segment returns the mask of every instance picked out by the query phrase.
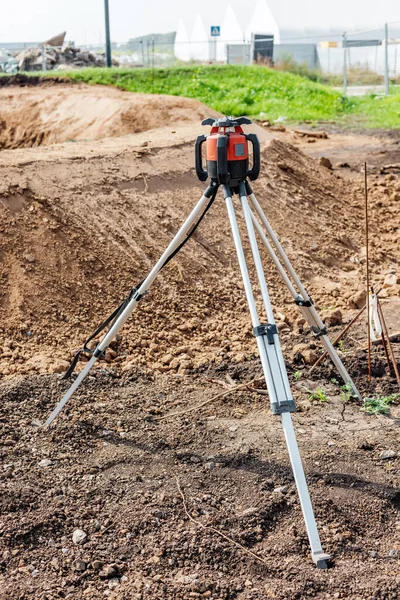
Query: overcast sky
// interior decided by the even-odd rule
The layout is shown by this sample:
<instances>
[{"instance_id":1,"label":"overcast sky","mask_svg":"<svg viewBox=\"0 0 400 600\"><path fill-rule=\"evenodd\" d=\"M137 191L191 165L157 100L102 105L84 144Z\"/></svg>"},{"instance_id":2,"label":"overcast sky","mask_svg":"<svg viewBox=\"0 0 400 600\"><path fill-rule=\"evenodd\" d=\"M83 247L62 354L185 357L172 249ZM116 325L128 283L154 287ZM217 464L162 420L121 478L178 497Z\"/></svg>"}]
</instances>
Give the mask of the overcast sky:
<instances>
[{"instance_id":1,"label":"overcast sky","mask_svg":"<svg viewBox=\"0 0 400 600\"><path fill-rule=\"evenodd\" d=\"M2 42L41 41L67 29L67 38L79 44L104 42L103 11L103 0L0 0L0 49ZM166 32L176 30L181 15L187 18L194 17L197 12L215 14L218 20L229 0L183 0L109 0L113 41L125 41L130 38L154 32ZM350 23L356 27L373 26L380 27L386 21L400 21L400 0L331 0L270 0L269 4L273 13L280 12L282 19L293 17L295 23L305 29L313 19L313 26L317 20L314 13L318 12L318 21L323 29L333 24L337 26L343 19L343 27ZM243 0L242 5L252 10L257 0ZM239 0L233 0L232 4L237 4ZM282 27L286 24L278 23Z\"/></svg>"}]
</instances>

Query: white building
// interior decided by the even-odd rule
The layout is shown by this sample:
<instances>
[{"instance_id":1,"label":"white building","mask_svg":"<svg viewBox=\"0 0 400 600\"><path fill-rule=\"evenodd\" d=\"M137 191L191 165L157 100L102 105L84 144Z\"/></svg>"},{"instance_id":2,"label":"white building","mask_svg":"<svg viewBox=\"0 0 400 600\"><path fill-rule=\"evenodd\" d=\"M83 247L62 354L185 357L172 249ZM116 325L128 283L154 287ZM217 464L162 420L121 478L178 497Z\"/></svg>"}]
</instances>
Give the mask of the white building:
<instances>
[{"instance_id":1,"label":"white building","mask_svg":"<svg viewBox=\"0 0 400 600\"><path fill-rule=\"evenodd\" d=\"M249 44L254 34L273 36L277 57L298 48L298 62L302 62L302 57L306 52L305 44L315 47L315 54L324 71L337 72L341 70L343 61L342 35L345 30L349 39L384 39L384 21L394 22L389 26L389 38L400 39L400 25L394 23L400 19L400 4L394 0L380 0L379 4L368 0L368 10L360 10L360 1L338 0L333 1L322 0L202 0L201 11L193 22L193 4L188 2L181 15L182 19L178 27L175 48L175 56L183 61L215 62L227 62L227 45L232 50L238 48L238 56L247 56L248 62L253 61L249 51L241 55L240 50L244 40ZM383 67L384 45L376 47L350 48L348 51L350 65L365 65L372 70L381 72ZM398 64L400 72L400 46L389 46L389 60L391 64ZM220 36L216 38L210 37L210 26L220 26ZM337 48L322 46L324 42L337 42Z\"/></svg>"}]
</instances>

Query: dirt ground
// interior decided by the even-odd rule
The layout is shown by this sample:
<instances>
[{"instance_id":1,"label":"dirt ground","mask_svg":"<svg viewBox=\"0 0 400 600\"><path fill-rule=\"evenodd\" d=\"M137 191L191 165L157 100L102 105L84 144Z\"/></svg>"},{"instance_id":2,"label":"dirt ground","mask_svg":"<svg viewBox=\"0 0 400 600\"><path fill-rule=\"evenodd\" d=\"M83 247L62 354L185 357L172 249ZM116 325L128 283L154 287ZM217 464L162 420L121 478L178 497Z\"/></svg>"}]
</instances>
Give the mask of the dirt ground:
<instances>
[{"instance_id":1,"label":"dirt ground","mask_svg":"<svg viewBox=\"0 0 400 600\"><path fill-rule=\"evenodd\" d=\"M329 361L310 373L310 366L322 351L311 337L267 256L263 256L288 370L299 409L294 420L323 546L333 559L327 572L313 567L279 419L270 414L264 384L257 380L261 373L223 200L218 199L192 239L163 272L117 340L50 430L40 427L69 385L59 377L85 339L151 268L202 192L193 167L193 141L202 131L198 121L213 112L196 102L179 98L140 96L101 87L59 85L0 89L0 261L0 420L1 424L0 599L106 598L317 599L398 599L400 547L399 430L400 408L395 405L388 416L368 416L357 401L343 402L337 374ZM377 132L363 134L328 131L327 137L311 137L294 130L255 129L262 139L262 172L253 189L334 337L363 304L365 260L362 166L368 161L370 193L371 262L373 284L382 286L382 303L391 334L399 332L400 288L398 280L400 191L400 135ZM364 319L350 331L339 352L363 395L396 393L396 380L387 371L382 348L373 347L373 383L368 383ZM327 401L310 400L311 392L323 388ZM397 337L392 347L399 358Z\"/></svg>"}]
</instances>

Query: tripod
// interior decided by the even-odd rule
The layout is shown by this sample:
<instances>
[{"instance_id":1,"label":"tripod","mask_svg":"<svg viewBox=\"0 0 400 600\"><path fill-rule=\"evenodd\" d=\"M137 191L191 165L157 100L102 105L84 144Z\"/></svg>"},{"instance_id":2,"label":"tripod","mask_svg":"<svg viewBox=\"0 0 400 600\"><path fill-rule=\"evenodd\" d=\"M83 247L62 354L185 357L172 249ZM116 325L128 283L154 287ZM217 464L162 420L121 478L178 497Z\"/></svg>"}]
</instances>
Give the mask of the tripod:
<instances>
[{"instance_id":1,"label":"tripod","mask_svg":"<svg viewBox=\"0 0 400 600\"><path fill-rule=\"evenodd\" d=\"M221 189L225 200L230 224L259 353L269 395L272 413L280 416L310 544L312 558L318 568L326 568L330 556L323 552L315 519L290 413L296 410L281 349L256 236L256 232L277 267L279 273L315 336L321 340L344 381L350 385L355 395L360 395L328 338L327 331L312 302L278 240L253 192L249 181L258 178L260 161L258 140L254 134L244 134L240 125L252 122L244 117L237 119L225 117L216 121L208 119L202 123L213 127L210 136L199 136L196 142L196 170L199 177L203 181L211 174L211 183L178 232L149 274L131 293L127 300L111 316L107 322L112 321L111 327L94 351L90 359L47 420L46 426L53 421L122 327L139 301L147 292L162 268L179 250L197 226ZM239 196L264 307L268 323L262 323L258 314L238 226L233 198L235 193ZM203 169L201 152L203 143L207 143L207 170ZM248 170L248 141L253 145L253 168ZM88 339L93 339L100 329Z\"/></svg>"}]
</instances>

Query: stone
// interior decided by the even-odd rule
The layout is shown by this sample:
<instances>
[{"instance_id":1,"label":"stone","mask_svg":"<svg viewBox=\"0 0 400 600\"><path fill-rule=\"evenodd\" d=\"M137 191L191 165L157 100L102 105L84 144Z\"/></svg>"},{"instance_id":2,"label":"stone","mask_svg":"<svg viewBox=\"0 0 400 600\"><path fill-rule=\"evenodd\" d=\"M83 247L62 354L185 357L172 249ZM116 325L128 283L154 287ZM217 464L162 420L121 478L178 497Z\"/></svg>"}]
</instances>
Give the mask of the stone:
<instances>
[{"instance_id":1,"label":"stone","mask_svg":"<svg viewBox=\"0 0 400 600\"><path fill-rule=\"evenodd\" d=\"M215 468L215 463L212 461L208 461L210 462L206 462L204 466L206 470L211 470Z\"/></svg>"},{"instance_id":2,"label":"stone","mask_svg":"<svg viewBox=\"0 0 400 600\"><path fill-rule=\"evenodd\" d=\"M377 558L378 554L376 551L370 551L369 554L370 557L373 558Z\"/></svg>"},{"instance_id":3,"label":"stone","mask_svg":"<svg viewBox=\"0 0 400 600\"><path fill-rule=\"evenodd\" d=\"M366 294L365 290L361 290L352 295L348 298L348 302L349 308L356 309L360 309L361 308L365 305L366 301Z\"/></svg>"},{"instance_id":4,"label":"stone","mask_svg":"<svg viewBox=\"0 0 400 600\"><path fill-rule=\"evenodd\" d=\"M385 277L383 285L384 288L387 288L395 286L398 282L398 278L397 274L390 273L385 276Z\"/></svg>"},{"instance_id":5,"label":"stone","mask_svg":"<svg viewBox=\"0 0 400 600\"><path fill-rule=\"evenodd\" d=\"M395 558L397 554L396 550L395 549L391 549L388 554L389 557L391 558Z\"/></svg>"},{"instance_id":6,"label":"stone","mask_svg":"<svg viewBox=\"0 0 400 600\"><path fill-rule=\"evenodd\" d=\"M100 571L99 575L101 579L111 579L115 578L118 574L118 571L115 565L107 565L102 569L104 570Z\"/></svg>"},{"instance_id":7,"label":"stone","mask_svg":"<svg viewBox=\"0 0 400 600\"><path fill-rule=\"evenodd\" d=\"M165 365L168 365L173 359L174 358L172 354L165 354L165 355L161 357L160 362Z\"/></svg>"},{"instance_id":8,"label":"stone","mask_svg":"<svg viewBox=\"0 0 400 600\"><path fill-rule=\"evenodd\" d=\"M108 587L111 589L113 589L117 588L120 584L120 582L118 578L112 578L108 583Z\"/></svg>"},{"instance_id":9,"label":"stone","mask_svg":"<svg viewBox=\"0 0 400 600\"><path fill-rule=\"evenodd\" d=\"M286 494L288 490L288 486L286 485L282 486L280 486L274 489L273 492L275 493L279 493Z\"/></svg>"},{"instance_id":10,"label":"stone","mask_svg":"<svg viewBox=\"0 0 400 600\"><path fill-rule=\"evenodd\" d=\"M74 544L80 544L86 539L87 535L84 531L80 529L75 529L72 535L72 539Z\"/></svg>"},{"instance_id":11,"label":"stone","mask_svg":"<svg viewBox=\"0 0 400 600\"><path fill-rule=\"evenodd\" d=\"M42 459L38 464L39 467L48 467L52 465L53 464L51 460L49 459Z\"/></svg>"},{"instance_id":12,"label":"stone","mask_svg":"<svg viewBox=\"0 0 400 600\"><path fill-rule=\"evenodd\" d=\"M310 348L308 344L301 343L294 346L293 351L293 358L295 362L303 361L306 364L312 364L316 361L318 357L315 351Z\"/></svg>"},{"instance_id":13,"label":"stone","mask_svg":"<svg viewBox=\"0 0 400 600\"><path fill-rule=\"evenodd\" d=\"M82 572L86 570L87 565L85 561L81 559L77 559L73 561L72 566L75 571Z\"/></svg>"},{"instance_id":14,"label":"stone","mask_svg":"<svg viewBox=\"0 0 400 600\"><path fill-rule=\"evenodd\" d=\"M336 309L332 310L322 311L321 315L324 322L328 327L342 324L343 322L343 317L342 313L339 309Z\"/></svg>"},{"instance_id":15,"label":"stone","mask_svg":"<svg viewBox=\"0 0 400 600\"><path fill-rule=\"evenodd\" d=\"M325 157L320 157L319 162L320 165L327 168L331 170L332 168L332 164L329 158Z\"/></svg>"},{"instance_id":16,"label":"stone","mask_svg":"<svg viewBox=\"0 0 400 600\"><path fill-rule=\"evenodd\" d=\"M397 456L396 452L393 450L385 450L380 453L380 459L383 460L387 460L392 458L396 458Z\"/></svg>"}]
</instances>

